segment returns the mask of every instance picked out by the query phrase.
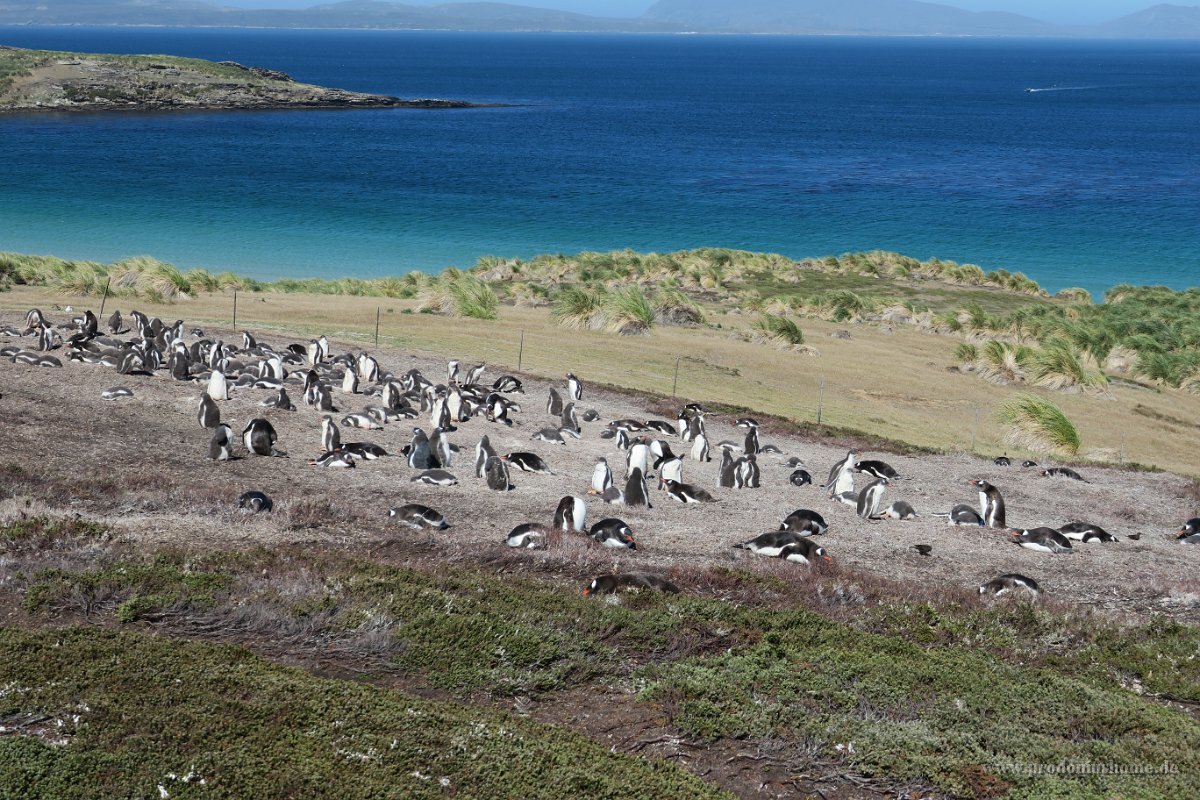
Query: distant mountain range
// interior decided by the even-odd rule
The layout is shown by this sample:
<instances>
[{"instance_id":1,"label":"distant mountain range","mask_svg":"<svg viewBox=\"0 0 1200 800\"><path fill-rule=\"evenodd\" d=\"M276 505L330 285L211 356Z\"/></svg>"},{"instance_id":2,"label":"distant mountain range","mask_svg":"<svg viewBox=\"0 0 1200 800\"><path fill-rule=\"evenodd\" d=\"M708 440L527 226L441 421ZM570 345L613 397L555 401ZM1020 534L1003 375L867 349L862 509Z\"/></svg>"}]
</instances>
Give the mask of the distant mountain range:
<instances>
[{"instance_id":1,"label":"distant mountain range","mask_svg":"<svg viewBox=\"0 0 1200 800\"><path fill-rule=\"evenodd\" d=\"M239 9L193 0L0 0L0 25L151 25L174 26L436 29L479 31L584 31L983 36L1076 36L1189 39L1200 38L1200 6L1160 5L1092 27L1065 27L1017 14L998 12L971 12L948 5L906 0L659 0L638 18L609 18L512 4L481 2L413 5L377 0L348 0L296 10Z\"/></svg>"}]
</instances>

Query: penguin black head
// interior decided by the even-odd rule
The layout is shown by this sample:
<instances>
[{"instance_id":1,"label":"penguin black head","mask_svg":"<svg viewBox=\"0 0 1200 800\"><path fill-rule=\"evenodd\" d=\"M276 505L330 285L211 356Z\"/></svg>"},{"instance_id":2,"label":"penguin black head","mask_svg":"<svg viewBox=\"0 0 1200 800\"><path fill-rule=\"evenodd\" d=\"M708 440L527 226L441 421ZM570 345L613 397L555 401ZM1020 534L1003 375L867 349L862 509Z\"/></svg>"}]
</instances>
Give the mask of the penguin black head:
<instances>
[{"instance_id":1,"label":"penguin black head","mask_svg":"<svg viewBox=\"0 0 1200 800\"><path fill-rule=\"evenodd\" d=\"M1006 467L1011 465L1010 459L1006 456L1003 456L995 458L993 463L997 466L1002 466Z\"/></svg>"},{"instance_id":2,"label":"penguin black head","mask_svg":"<svg viewBox=\"0 0 1200 800\"><path fill-rule=\"evenodd\" d=\"M1180 529L1178 532L1180 538L1200 533L1200 518L1192 518L1187 521Z\"/></svg>"}]
</instances>

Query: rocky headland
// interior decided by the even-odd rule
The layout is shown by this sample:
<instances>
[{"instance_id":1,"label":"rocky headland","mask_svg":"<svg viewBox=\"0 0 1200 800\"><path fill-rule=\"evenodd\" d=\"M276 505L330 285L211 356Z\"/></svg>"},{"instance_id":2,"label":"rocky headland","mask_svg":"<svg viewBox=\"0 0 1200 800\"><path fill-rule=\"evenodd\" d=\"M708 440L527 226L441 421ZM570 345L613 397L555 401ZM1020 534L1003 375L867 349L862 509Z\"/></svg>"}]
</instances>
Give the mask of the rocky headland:
<instances>
[{"instance_id":1,"label":"rocky headland","mask_svg":"<svg viewBox=\"0 0 1200 800\"><path fill-rule=\"evenodd\" d=\"M230 61L219 62L157 55L104 55L32 50L0 46L0 112L73 111L154 111L215 109L248 110L307 108L467 108L479 105L463 101L438 99L407 99L391 96L356 92L299 83L285 73L260 67L249 67Z\"/></svg>"}]
</instances>

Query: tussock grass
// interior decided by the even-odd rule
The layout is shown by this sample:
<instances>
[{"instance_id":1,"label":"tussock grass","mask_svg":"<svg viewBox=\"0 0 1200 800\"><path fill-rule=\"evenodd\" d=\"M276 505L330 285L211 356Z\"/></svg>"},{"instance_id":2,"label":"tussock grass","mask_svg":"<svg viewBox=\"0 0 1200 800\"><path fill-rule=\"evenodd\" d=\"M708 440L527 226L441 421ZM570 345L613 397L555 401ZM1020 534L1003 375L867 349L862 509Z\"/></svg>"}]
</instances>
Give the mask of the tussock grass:
<instances>
[{"instance_id":1,"label":"tussock grass","mask_svg":"<svg viewBox=\"0 0 1200 800\"><path fill-rule=\"evenodd\" d=\"M755 324L755 328L766 339L783 346L796 346L804 344L804 337L803 333L795 321L782 316L771 314L763 314Z\"/></svg>"},{"instance_id":2,"label":"tussock grass","mask_svg":"<svg viewBox=\"0 0 1200 800\"><path fill-rule=\"evenodd\" d=\"M655 308L639 285L634 284L618 287L610 292L604 297L603 311L605 319L605 329L623 335L640 335L648 333L653 326L656 318Z\"/></svg>"},{"instance_id":3,"label":"tussock grass","mask_svg":"<svg viewBox=\"0 0 1200 800\"><path fill-rule=\"evenodd\" d=\"M603 327L604 298L600 290L585 287L571 286L562 288L554 298L551 307L551 316L563 327L578 330L589 330Z\"/></svg>"},{"instance_id":4,"label":"tussock grass","mask_svg":"<svg viewBox=\"0 0 1200 800\"><path fill-rule=\"evenodd\" d=\"M1050 401L1030 393L1020 393L1000 407L997 417L1000 422L1010 427L1005 440L1014 445L1041 452L1058 452L1073 455L1077 453L1082 443L1075 427L1059 407Z\"/></svg>"}]
</instances>

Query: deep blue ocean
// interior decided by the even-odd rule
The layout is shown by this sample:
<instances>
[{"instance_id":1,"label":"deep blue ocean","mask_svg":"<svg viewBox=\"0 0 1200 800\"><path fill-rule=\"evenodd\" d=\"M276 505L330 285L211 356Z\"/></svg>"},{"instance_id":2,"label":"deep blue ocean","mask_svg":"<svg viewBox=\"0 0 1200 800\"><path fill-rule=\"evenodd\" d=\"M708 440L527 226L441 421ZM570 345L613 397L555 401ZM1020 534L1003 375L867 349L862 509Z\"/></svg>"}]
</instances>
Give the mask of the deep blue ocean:
<instances>
[{"instance_id":1,"label":"deep blue ocean","mask_svg":"<svg viewBox=\"0 0 1200 800\"><path fill-rule=\"evenodd\" d=\"M490 34L434 32L2 28L0 43L26 47L195 56L282 69L302 81L379 93L515 104L493 109L0 116L0 249L104 260L147 253L187 268L231 269L261 277L354 275L366 277L473 264L478 257L628 248L662 251L713 245L812 257L877 248L1024 272L1052 290L1081 285L1097 295L1114 283L1200 285L1200 43L903 38Z\"/></svg>"}]
</instances>

